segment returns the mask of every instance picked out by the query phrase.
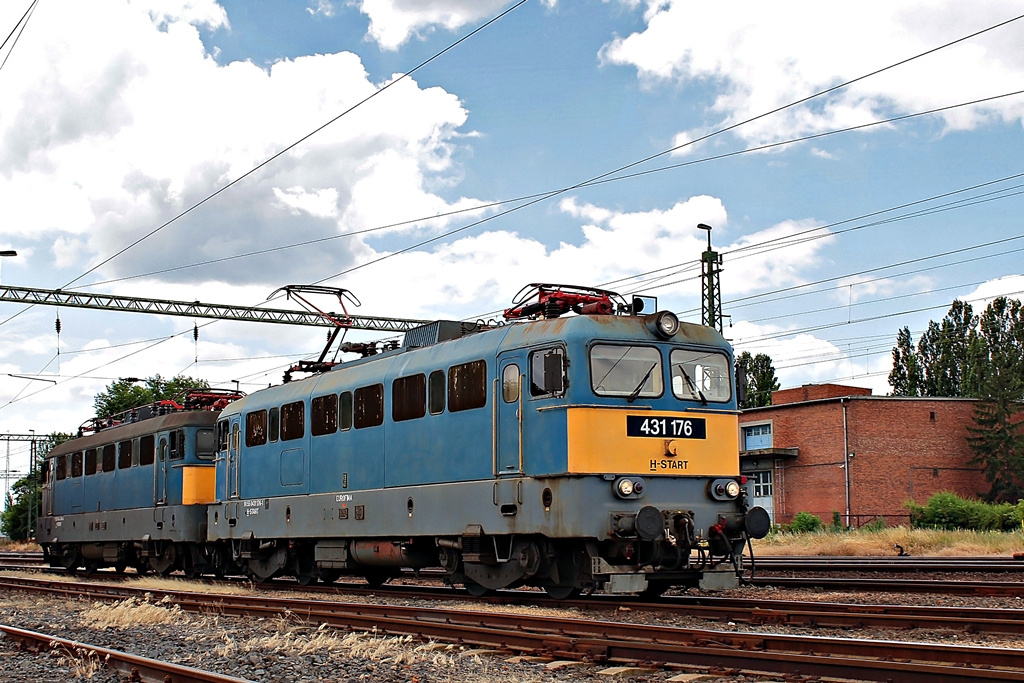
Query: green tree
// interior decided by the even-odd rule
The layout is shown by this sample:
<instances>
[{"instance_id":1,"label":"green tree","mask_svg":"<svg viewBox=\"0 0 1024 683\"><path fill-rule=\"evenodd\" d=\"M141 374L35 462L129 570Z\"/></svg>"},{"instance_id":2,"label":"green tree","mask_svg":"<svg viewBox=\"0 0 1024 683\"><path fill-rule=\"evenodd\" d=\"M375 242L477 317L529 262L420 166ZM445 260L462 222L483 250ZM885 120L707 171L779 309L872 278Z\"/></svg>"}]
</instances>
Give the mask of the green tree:
<instances>
[{"instance_id":1,"label":"green tree","mask_svg":"<svg viewBox=\"0 0 1024 683\"><path fill-rule=\"evenodd\" d=\"M42 512L42 502L40 474L45 454L61 443L74 437L70 434L54 432L37 443L37 459L29 473L12 486L6 510L0 513L0 530L9 538L16 541L22 541L35 537L34 523Z\"/></svg>"},{"instance_id":2,"label":"green tree","mask_svg":"<svg viewBox=\"0 0 1024 683\"><path fill-rule=\"evenodd\" d=\"M1021 416L1024 397L1024 311L1019 301L1000 297L992 301L980 318L981 332L986 342L985 361L977 375L983 398L975 407L973 419L976 427L968 427L968 443L974 453L973 463L981 465L991 486L986 498L993 501L1014 502L1024 497L1024 420Z\"/></svg>"},{"instance_id":3,"label":"green tree","mask_svg":"<svg viewBox=\"0 0 1024 683\"><path fill-rule=\"evenodd\" d=\"M745 373L747 390L745 400L740 404L740 409L767 406L771 405L772 392L780 388L771 357L766 354L760 353L752 356L749 352L744 351L737 359L737 365L740 370Z\"/></svg>"},{"instance_id":4,"label":"green tree","mask_svg":"<svg viewBox=\"0 0 1024 683\"><path fill-rule=\"evenodd\" d=\"M182 403L188 389L209 389L208 381L180 375L167 381L159 374L143 380L132 378L125 378L114 381L106 389L95 396L94 405L97 417L107 417L160 400L172 400ZM137 382L145 382L141 387Z\"/></svg>"},{"instance_id":5,"label":"green tree","mask_svg":"<svg viewBox=\"0 0 1024 683\"><path fill-rule=\"evenodd\" d=\"M969 386L965 379L976 376L971 364L972 356L968 352L977 336L978 320L969 304L955 299L941 324L931 321L918 343L917 357L921 374L919 389L921 395L954 397L974 395L977 386Z\"/></svg>"},{"instance_id":6,"label":"green tree","mask_svg":"<svg viewBox=\"0 0 1024 683\"><path fill-rule=\"evenodd\" d=\"M904 327L897 334L897 345L892 350L893 360L893 367L888 378L889 384L893 388L892 396L917 396L920 390L921 378L921 371L917 355L913 347L913 341L908 327Z\"/></svg>"}]
</instances>

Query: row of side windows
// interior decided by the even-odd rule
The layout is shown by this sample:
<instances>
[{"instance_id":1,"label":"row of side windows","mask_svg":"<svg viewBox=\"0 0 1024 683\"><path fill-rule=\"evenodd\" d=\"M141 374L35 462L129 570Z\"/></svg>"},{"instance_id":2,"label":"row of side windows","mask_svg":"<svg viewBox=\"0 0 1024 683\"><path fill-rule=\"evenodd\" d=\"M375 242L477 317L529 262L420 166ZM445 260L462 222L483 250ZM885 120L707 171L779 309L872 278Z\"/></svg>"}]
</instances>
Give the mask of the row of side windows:
<instances>
[{"instance_id":1,"label":"row of side windows","mask_svg":"<svg viewBox=\"0 0 1024 683\"><path fill-rule=\"evenodd\" d=\"M125 440L98 447L56 457L55 476L57 480L95 474L99 472L109 472L137 466L151 465L155 462L156 438L152 433L133 440ZM166 439L168 451L167 456L168 460L180 460L186 456L186 439L184 430L179 429L169 432ZM212 429L199 429L196 434L195 450L197 458L206 460L212 459L214 452L214 435Z\"/></svg>"},{"instance_id":2,"label":"row of side windows","mask_svg":"<svg viewBox=\"0 0 1024 683\"><path fill-rule=\"evenodd\" d=\"M391 415L394 422L423 418L428 412L433 415L443 413L446 406L451 413L485 407L487 395L487 372L485 360L479 360L449 367L446 373L440 370L430 373L429 378L422 373L394 379L391 390ZM384 421L385 409L384 385L379 383L336 394L328 394L312 398L310 410L310 431L313 436L332 434L339 430L362 429L381 425ZM301 438L305 432L304 402L298 401L278 407L250 412L245 415L245 445L249 447Z\"/></svg>"}]
</instances>

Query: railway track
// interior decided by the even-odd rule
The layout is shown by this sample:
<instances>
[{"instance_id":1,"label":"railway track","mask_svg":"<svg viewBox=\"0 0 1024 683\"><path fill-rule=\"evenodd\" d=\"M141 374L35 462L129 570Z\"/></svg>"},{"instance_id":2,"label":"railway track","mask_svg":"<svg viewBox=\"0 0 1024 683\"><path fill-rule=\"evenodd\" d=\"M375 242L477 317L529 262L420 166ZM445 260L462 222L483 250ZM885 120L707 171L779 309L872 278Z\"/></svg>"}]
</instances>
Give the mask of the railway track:
<instances>
[{"instance_id":1,"label":"railway track","mask_svg":"<svg viewBox=\"0 0 1024 683\"><path fill-rule=\"evenodd\" d=\"M112 600L149 595L151 600L164 601L190 611L261 617L300 615L306 621L343 629L370 630L395 635L407 635L563 659L579 659L602 663L641 663L646 665L706 667L718 671L725 669L874 680L927 681L1024 681L1024 650L897 641L785 635L658 626L603 620L470 610L313 600L265 595L241 596L132 588L124 583L94 584L0 576L0 583L10 589L31 590L52 594ZM959 609L961 625L966 618ZM739 611L737 604L727 608Z\"/></svg>"},{"instance_id":2,"label":"railway track","mask_svg":"<svg viewBox=\"0 0 1024 683\"><path fill-rule=\"evenodd\" d=\"M244 679L215 673L139 656L120 651L66 639L53 635L0 624L0 634L17 644L19 648L38 653L45 651L56 651L73 660L88 660L98 668L109 668L125 673L130 681L142 681L148 683L252 683Z\"/></svg>"}]
</instances>

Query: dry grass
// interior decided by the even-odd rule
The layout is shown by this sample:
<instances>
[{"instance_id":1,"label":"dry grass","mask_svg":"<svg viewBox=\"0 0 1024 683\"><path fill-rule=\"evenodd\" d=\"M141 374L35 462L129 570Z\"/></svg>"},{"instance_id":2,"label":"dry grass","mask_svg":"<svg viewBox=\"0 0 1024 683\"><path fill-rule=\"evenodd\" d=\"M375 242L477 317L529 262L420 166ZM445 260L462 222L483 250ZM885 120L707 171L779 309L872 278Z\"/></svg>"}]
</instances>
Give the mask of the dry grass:
<instances>
[{"instance_id":1,"label":"dry grass","mask_svg":"<svg viewBox=\"0 0 1024 683\"><path fill-rule=\"evenodd\" d=\"M120 602L111 604L95 603L92 608L84 611L79 618L84 624L92 628L103 629L109 628L120 629L131 629L141 625L176 624L188 624L191 616L181 610L180 606L171 603L167 597L156 603L132 597Z\"/></svg>"},{"instance_id":2,"label":"dry grass","mask_svg":"<svg viewBox=\"0 0 1024 683\"><path fill-rule=\"evenodd\" d=\"M1024 552L1024 532L985 532L914 529L907 527L892 527L874 531L857 530L848 532L822 531L802 534L774 533L761 540L753 541L754 555L785 555L885 556L897 554L896 545L902 546L907 553L917 556L962 556L1011 555Z\"/></svg>"},{"instance_id":3,"label":"dry grass","mask_svg":"<svg viewBox=\"0 0 1024 683\"><path fill-rule=\"evenodd\" d=\"M37 543L24 541L13 541L8 540L4 541L0 541L0 552L41 552L42 548Z\"/></svg>"}]
</instances>

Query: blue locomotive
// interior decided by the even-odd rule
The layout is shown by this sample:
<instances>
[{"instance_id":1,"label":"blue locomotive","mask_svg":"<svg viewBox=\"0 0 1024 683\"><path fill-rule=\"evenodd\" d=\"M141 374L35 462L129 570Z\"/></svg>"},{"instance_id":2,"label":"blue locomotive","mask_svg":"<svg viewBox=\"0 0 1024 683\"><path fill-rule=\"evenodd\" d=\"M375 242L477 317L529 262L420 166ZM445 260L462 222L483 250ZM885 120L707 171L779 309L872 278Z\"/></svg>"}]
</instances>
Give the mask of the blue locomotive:
<instances>
[{"instance_id":1,"label":"blue locomotive","mask_svg":"<svg viewBox=\"0 0 1024 683\"><path fill-rule=\"evenodd\" d=\"M39 524L39 539L48 555L64 566L80 562L228 573L242 571L259 581L287 573L303 583L354 574L380 584L407 568L441 568L448 580L476 594L509 586L534 585L559 598L581 590L659 593L670 586L730 587L737 584L744 544L768 533L766 511L748 507L738 471L737 394L730 346L715 329L683 323L668 311L647 314L606 290L536 284L523 292L500 327L441 320L408 332L400 348L361 347L363 357L232 401L216 416L181 413L163 419L185 420L180 470L159 489L160 470L126 477L138 500L80 479L90 498L77 508L64 501L74 490L60 470L62 454L88 450L99 436L120 444L122 436L109 429L65 445L47 458L51 468L43 493L49 507ZM123 519L129 538L103 539ZM153 423L157 442L178 427Z\"/></svg>"}]
</instances>

